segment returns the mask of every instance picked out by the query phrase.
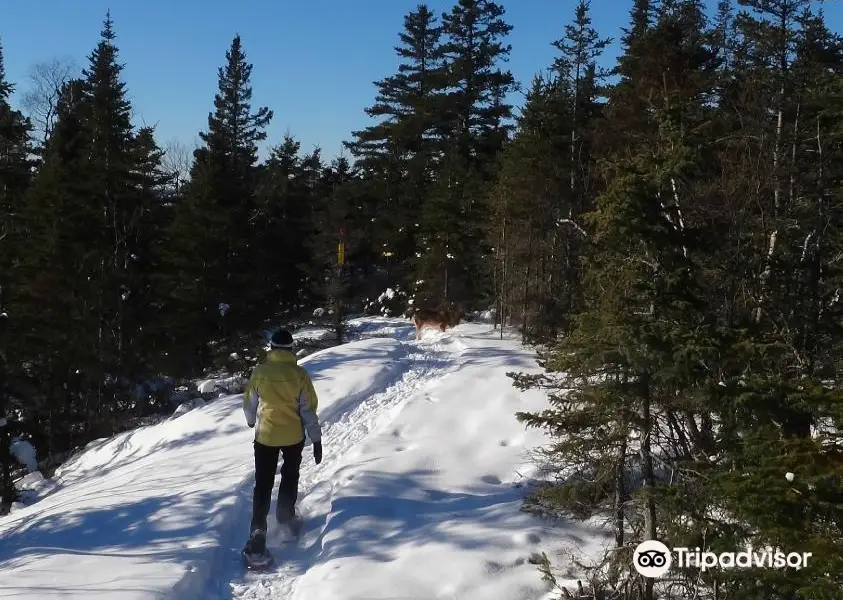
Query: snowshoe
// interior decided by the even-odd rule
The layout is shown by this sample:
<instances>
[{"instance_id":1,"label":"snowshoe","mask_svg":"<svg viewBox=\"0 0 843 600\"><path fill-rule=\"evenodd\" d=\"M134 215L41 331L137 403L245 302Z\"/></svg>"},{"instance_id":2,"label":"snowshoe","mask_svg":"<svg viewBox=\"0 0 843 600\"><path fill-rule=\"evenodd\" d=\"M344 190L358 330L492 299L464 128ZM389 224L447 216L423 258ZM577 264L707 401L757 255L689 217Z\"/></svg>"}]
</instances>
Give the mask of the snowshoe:
<instances>
[{"instance_id":1,"label":"snowshoe","mask_svg":"<svg viewBox=\"0 0 843 600\"><path fill-rule=\"evenodd\" d=\"M303 526L303 520L300 515L296 515L285 524L289 530L292 538L294 540L298 539L301 533Z\"/></svg>"},{"instance_id":2,"label":"snowshoe","mask_svg":"<svg viewBox=\"0 0 843 600\"><path fill-rule=\"evenodd\" d=\"M282 529L286 529L289 533L291 538L286 541L293 541L299 538L303 524L303 518L294 510L285 510L283 507L279 506L276 512L276 517L279 525Z\"/></svg>"},{"instance_id":3,"label":"snowshoe","mask_svg":"<svg viewBox=\"0 0 843 600\"><path fill-rule=\"evenodd\" d=\"M258 529L253 531L241 554L245 566L250 569L263 569L273 564L274 560L272 555L266 547L266 532L262 530Z\"/></svg>"},{"instance_id":4,"label":"snowshoe","mask_svg":"<svg viewBox=\"0 0 843 600\"><path fill-rule=\"evenodd\" d=\"M250 570L261 570L266 569L272 566L274 562L274 558L268 550L265 550L262 554L256 555L248 554L244 551L241 552L241 556L245 567Z\"/></svg>"}]
</instances>

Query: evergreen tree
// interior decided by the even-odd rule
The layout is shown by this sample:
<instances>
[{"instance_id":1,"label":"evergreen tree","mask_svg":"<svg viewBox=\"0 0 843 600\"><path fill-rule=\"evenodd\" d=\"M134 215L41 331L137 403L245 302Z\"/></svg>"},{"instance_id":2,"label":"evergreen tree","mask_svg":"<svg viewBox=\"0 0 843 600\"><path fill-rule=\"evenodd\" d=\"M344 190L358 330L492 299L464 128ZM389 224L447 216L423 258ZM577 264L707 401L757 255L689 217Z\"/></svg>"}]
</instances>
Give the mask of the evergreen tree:
<instances>
[{"instance_id":1,"label":"evergreen tree","mask_svg":"<svg viewBox=\"0 0 843 600\"><path fill-rule=\"evenodd\" d=\"M258 262L255 266L265 279L260 286L266 290L268 299L277 302L276 311L283 315L298 314L309 298L305 283L309 255L307 244L313 233L312 215L314 206L314 190L309 189L303 158L300 154L300 143L288 134L277 147L273 148L261 174L256 223L257 231L255 238L263 251L255 258Z\"/></svg>"},{"instance_id":2,"label":"evergreen tree","mask_svg":"<svg viewBox=\"0 0 843 600\"><path fill-rule=\"evenodd\" d=\"M446 38L439 49L445 65L445 83L447 94L443 101L448 133L456 144L454 150L462 158L476 165L490 166L489 161L498 154L513 127L511 123L512 107L505 100L508 93L515 89L515 81L511 72L502 70L500 64L508 60L511 46L502 42L513 28L503 20L505 12L502 6L487 0L459 0L450 12L442 15L442 31Z\"/></svg>"},{"instance_id":3,"label":"evergreen tree","mask_svg":"<svg viewBox=\"0 0 843 600\"><path fill-rule=\"evenodd\" d=\"M163 267L155 254L155 249L167 224L169 213L164 199L168 197L167 189L174 176L165 172L163 165L164 153L155 140L153 128L143 126L133 137L130 150L132 169L128 176L127 183L136 199L135 213L131 215L126 232L127 236L126 277L122 292L124 344L127 350L122 357L122 369L130 381L138 381L143 375L150 374L156 375L157 357L168 349L158 346L153 324L158 316L156 304L158 294L155 288L155 275Z\"/></svg>"},{"instance_id":4,"label":"evergreen tree","mask_svg":"<svg viewBox=\"0 0 843 600\"><path fill-rule=\"evenodd\" d=\"M397 73L375 83L378 93L374 105L366 109L366 114L381 121L360 131L353 132L354 140L346 144L357 160L356 166L367 175L366 195L371 195L373 230L372 246L380 255L374 259L389 266L388 285L408 283L406 267L416 251L416 240L421 209L432 179L440 134L441 120L438 110L444 78L439 47L441 32L434 13L423 3L404 17L404 31L399 35L401 43L395 50L401 61Z\"/></svg>"},{"instance_id":5,"label":"evergreen tree","mask_svg":"<svg viewBox=\"0 0 843 600\"><path fill-rule=\"evenodd\" d=\"M619 578L628 578L626 598L683 598L713 592L735 598L817 599L833 597L839 585L841 529L839 437L835 429L841 415L836 357L839 339L837 248L840 240L834 221L840 196L828 187L837 178L836 157L840 112L832 108L840 91L840 40L825 29L821 16L799 1L744 2L756 10L737 14L733 36L729 7L722 3L713 29L704 24L702 3L692 0L666 0L660 3L636 2L607 112L604 175L609 184L590 217L584 308L570 337L541 357L548 373L538 377L515 376L518 385L553 389L551 410L519 416L529 424L549 429L555 439L546 456L566 481L533 495L530 506L540 511L608 512L614 515L617 546L608 585L617 589ZM813 552L815 566L801 571L760 569L700 572L695 569L674 571L668 588L629 573L630 530L635 541L660 538L669 546L702 547L715 552L767 546Z\"/></svg>"},{"instance_id":6,"label":"evergreen tree","mask_svg":"<svg viewBox=\"0 0 843 600\"><path fill-rule=\"evenodd\" d=\"M268 310L267 300L272 294L261 285L262 274L253 269L255 257L264 250L255 244L253 219L257 208L256 190L258 186L257 143L266 138L265 129L274 114L265 106L252 113L251 64L247 62L239 36L235 36L226 55L226 64L218 72L219 90L214 99L215 110L208 116L208 130L199 133L204 145L196 151L189 182L184 188L184 196L176 206L167 241L161 251L168 268L157 285L167 294L162 301L163 309L168 315L165 334L173 348L177 365L188 372L197 365L207 364L211 345L216 345L223 357L229 354L223 350L231 343L238 343L240 335L253 331L261 321L261 314Z\"/></svg>"},{"instance_id":7,"label":"evergreen tree","mask_svg":"<svg viewBox=\"0 0 843 600\"><path fill-rule=\"evenodd\" d=\"M571 314L579 308L581 281L580 257L584 241L582 214L592 207L598 183L595 154L602 107L599 101L602 81L606 73L595 64L609 40L602 40L591 26L588 3L582 2L577 6L574 23L565 27L565 37L552 43L561 53L554 61L551 79L537 78L527 96L515 140L505 151L493 195L494 216L491 224L498 256L497 283L498 313L507 317L516 314L526 339L551 339L569 326Z\"/></svg>"},{"instance_id":8,"label":"evergreen tree","mask_svg":"<svg viewBox=\"0 0 843 600\"><path fill-rule=\"evenodd\" d=\"M486 0L461 0L442 19L442 28L445 39L439 49L444 65L444 90L440 95L441 128L443 141L436 181L423 208L418 258L415 267L421 286L416 292L421 303L453 303L464 305L489 301L492 295L490 264L491 250L488 246L483 226L488 186L495 163L512 127L510 121L512 108L505 96L516 87L512 73L501 69L500 64L507 60L511 47L502 43L513 27L503 20L504 8Z\"/></svg>"},{"instance_id":9,"label":"evergreen tree","mask_svg":"<svg viewBox=\"0 0 843 600\"><path fill-rule=\"evenodd\" d=\"M12 225L31 177L31 149L29 139L31 125L20 112L13 109L10 103L13 86L6 78L2 45L0 45L0 499L0 515L15 498L15 491L11 480L10 425L7 418L12 410L10 378L16 366L10 359L11 346L8 337L8 317L7 306L12 282L10 276L16 250Z\"/></svg>"},{"instance_id":10,"label":"evergreen tree","mask_svg":"<svg viewBox=\"0 0 843 600\"><path fill-rule=\"evenodd\" d=\"M359 181L358 174L346 158L337 158L323 171L321 179L321 197L313 215L315 235L310 240L309 247L313 258L312 269L313 292L325 303L339 343L344 340L345 326L344 322L351 296L350 279L355 275L354 270L360 266L356 255L367 243L366 230L361 226L367 213L360 210L357 203L359 190L356 185ZM342 240L345 248L343 265L339 260L339 245Z\"/></svg>"},{"instance_id":11,"label":"evergreen tree","mask_svg":"<svg viewBox=\"0 0 843 600\"><path fill-rule=\"evenodd\" d=\"M23 410L25 419L39 423L45 440L36 447L48 457L80 440L74 435L85 430L88 416L94 412L88 390L92 378L90 371L97 365L98 353L97 336L99 315L95 312L91 281L100 273L101 256L91 241L92 229L102 225L102 209L88 188L88 146L84 82L73 80L62 89L55 128L47 145L43 165L29 190L15 221L19 248L19 257L14 270L15 285L10 301L10 331L20 355L28 364L25 374L29 396Z\"/></svg>"},{"instance_id":12,"label":"evergreen tree","mask_svg":"<svg viewBox=\"0 0 843 600\"><path fill-rule=\"evenodd\" d=\"M130 118L131 108L120 74L112 20L107 16L100 40L81 79L72 81L62 89L55 128L47 144L43 164L17 217L21 255L14 268L16 284L12 301L17 316L11 328L26 360L29 402L27 407L44 425L42 448L50 455L123 428L138 411L137 385L149 375L148 343L146 325L149 314L149 275L154 266L149 249L158 232L152 214L158 207L160 157L150 129L134 132Z\"/></svg>"},{"instance_id":13,"label":"evergreen tree","mask_svg":"<svg viewBox=\"0 0 843 600\"><path fill-rule=\"evenodd\" d=\"M640 90L651 90L650 111L637 117L642 129L626 127L625 139L616 144L624 149L608 156L602 169L608 186L588 216L589 244L585 267L584 303L571 334L541 358L549 374L535 378L515 377L518 386L545 385L555 390L551 397L552 410L518 416L530 425L546 428L555 438L547 456L565 480L535 495L534 507L543 510L565 510L587 515L603 511L613 515L617 550L608 558L613 586L620 577L630 578L628 598L654 599L654 581L631 573L631 549L642 539L662 539L677 510L664 491L663 469L672 469L682 450L660 431L661 423L675 423L697 408L709 374L702 368L717 356L717 328L705 304L705 287L699 257L704 251L697 242L702 225L680 217L681 198L692 191L683 185L700 167L701 157L693 152L699 141L695 137L706 117L702 100L712 84L717 61L708 46L702 9L690 0L677 13L663 3L650 27L627 39L627 54L637 60L621 60L623 79L609 96L609 119L625 117L626 102ZM621 132L625 123L611 122L608 127ZM642 15L634 8L633 21Z\"/></svg>"},{"instance_id":14,"label":"evergreen tree","mask_svg":"<svg viewBox=\"0 0 843 600\"><path fill-rule=\"evenodd\" d=\"M841 39L827 30L823 19L806 1L742 2L754 11L742 11L735 20L734 76L725 87L732 103L724 104L724 114L736 131L722 147L724 156L740 174L735 183L741 219L730 234L726 252L733 256L721 276L734 291L728 318L740 335L729 349L734 367L724 381L718 421L730 424L722 446L723 461L733 466L707 476L711 504L728 508L736 523L722 524L723 537L736 546L748 542L813 552L816 572L839 573L841 510L838 482L843 464L836 449L839 435L822 424L840 422L841 409L837 370L840 344L839 307L835 299L841 276L835 260L841 240L833 221L840 209L839 194L829 192L828 183L837 179L835 132L840 130L840 112L830 108L839 96L842 53ZM824 598L833 596L841 583L836 576L819 578L805 571L789 572L755 571L737 574L728 585L735 598L756 598L759 580L774 598ZM789 472L796 474L793 484L783 478ZM763 139L746 147L741 141Z\"/></svg>"},{"instance_id":15,"label":"evergreen tree","mask_svg":"<svg viewBox=\"0 0 843 600\"><path fill-rule=\"evenodd\" d=\"M545 328L539 321L565 318L559 306L554 306L555 302L562 299L565 290L559 288L561 260L554 247L563 205L569 202L568 183L559 164L561 156L567 158L566 135L571 119L565 87L537 76L528 92L515 139L504 152L492 196L491 226L496 234L495 244L498 258L497 283L497 310L504 324L510 316L517 315L525 338L554 337L553 327ZM547 289L548 284L555 288L554 293Z\"/></svg>"},{"instance_id":16,"label":"evergreen tree","mask_svg":"<svg viewBox=\"0 0 843 600\"><path fill-rule=\"evenodd\" d=\"M89 67L82 72L84 83L82 105L84 112L87 140L87 186L92 198L101 208L99 223L90 222L94 228L88 239L88 249L98 255L99 263L91 279L92 305L97 317L96 331L97 363L94 369L91 393L97 397L98 411L103 409L103 403L116 402L114 409L126 410L136 384L137 368L129 365L138 361L137 328L143 321L144 302L137 302L145 295L139 273L144 267L141 261L151 258L142 246L144 217L154 200L148 189L155 182L143 182L150 168L140 162L161 160L148 153L141 157L137 150L154 142L148 129L137 140L131 122L131 105L127 98L126 84L121 79L122 65L118 63L113 22L108 14L97 46L89 57ZM111 390L103 389L102 381L115 381Z\"/></svg>"}]
</instances>

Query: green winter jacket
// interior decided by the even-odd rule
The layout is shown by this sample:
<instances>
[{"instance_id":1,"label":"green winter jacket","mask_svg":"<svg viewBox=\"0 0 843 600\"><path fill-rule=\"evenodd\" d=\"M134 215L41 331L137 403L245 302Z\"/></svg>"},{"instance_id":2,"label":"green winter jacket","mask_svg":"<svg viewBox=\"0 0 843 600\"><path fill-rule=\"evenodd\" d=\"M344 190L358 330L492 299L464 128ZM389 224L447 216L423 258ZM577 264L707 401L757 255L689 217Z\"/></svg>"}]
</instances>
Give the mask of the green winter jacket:
<instances>
[{"instance_id":1,"label":"green winter jacket","mask_svg":"<svg viewBox=\"0 0 843 600\"><path fill-rule=\"evenodd\" d=\"M298 365L294 354L286 350L269 350L266 361L254 369L244 392L243 408L248 426L255 428L255 441L268 446L283 446L294 445L305 439L305 434L314 442L321 442L321 427L317 415L318 399L311 379L305 369Z\"/></svg>"}]
</instances>

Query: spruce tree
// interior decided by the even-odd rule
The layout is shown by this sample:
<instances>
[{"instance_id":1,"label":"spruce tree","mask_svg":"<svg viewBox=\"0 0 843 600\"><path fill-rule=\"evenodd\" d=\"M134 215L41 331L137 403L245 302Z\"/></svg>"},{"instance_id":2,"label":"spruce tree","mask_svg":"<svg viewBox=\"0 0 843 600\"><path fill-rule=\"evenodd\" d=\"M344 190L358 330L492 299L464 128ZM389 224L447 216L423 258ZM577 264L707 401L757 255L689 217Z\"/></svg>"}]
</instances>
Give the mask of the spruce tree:
<instances>
[{"instance_id":1,"label":"spruce tree","mask_svg":"<svg viewBox=\"0 0 843 600\"><path fill-rule=\"evenodd\" d=\"M813 553L810 569L785 572L758 570L736 573L727 583L734 598L756 598L759 581L774 598L832 598L839 587L841 528L839 481L843 465L838 452L839 437L831 423L840 423L841 410L838 371L841 334L836 296L841 274L835 260L841 240L834 222L839 209L839 195L828 187L835 177L840 112L830 108L838 97L843 50L840 37L829 32L821 15L804 2L783 0L771 2L741 2L754 11L743 11L735 18L734 73L724 87L724 115L735 129L720 149L730 164L732 195L746 199L736 207L742 220L731 228L724 254L731 255L721 273L734 292L728 315L739 338L728 348L733 368L723 380L718 420L726 424L721 451L724 467L706 477L711 503L726 509L733 522L719 525L732 545L772 546ZM745 140L764 140L747 146Z\"/></svg>"},{"instance_id":2,"label":"spruce tree","mask_svg":"<svg viewBox=\"0 0 843 600\"><path fill-rule=\"evenodd\" d=\"M174 176L166 173L163 164L164 153L155 140L153 128L143 126L133 136L130 150L132 167L127 182L136 201L135 213L131 215L127 232L126 279L121 293L123 312L122 328L126 350L122 358L121 369L130 381L138 381L146 375L156 375L157 358L168 348L159 346L154 324L160 314L155 303L159 296L155 287L155 276L163 266L158 260L155 251L167 224L169 215L166 204L167 190Z\"/></svg>"},{"instance_id":3,"label":"spruce tree","mask_svg":"<svg viewBox=\"0 0 843 600\"><path fill-rule=\"evenodd\" d=\"M336 335L337 343L344 340L347 308L351 298L350 279L358 262L356 255L361 246L365 246L367 242L366 230L361 227L367 214L359 210L357 205L358 195L358 174L346 158L340 156L324 169L320 181L320 198L313 214L315 235L309 240L308 246L312 257L311 274L314 294L324 302ZM339 243L344 240L345 250L344 264L339 264Z\"/></svg>"},{"instance_id":4,"label":"spruce tree","mask_svg":"<svg viewBox=\"0 0 843 600\"><path fill-rule=\"evenodd\" d=\"M174 349L175 361L180 369L195 369L196 365L208 364L212 346L219 350L213 353L225 358L224 349L231 344L239 345L239 336L251 332L261 322L261 313L266 310L269 291L261 285L262 274L254 269L254 258L266 250L255 243L253 219L256 213L258 143L266 138L265 129L272 117L272 112L265 106L252 113L251 64L247 62L240 37L236 35L226 53L226 65L218 70L219 89L214 100L215 111L209 114L207 130L199 133L204 145L196 150L189 183L184 187L184 196L176 206L166 241L160 251L167 267L156 285L165 292L161 309L167 314L165 335Z\"/></svg>"},{"instance_id":5,"label":"spruce tree","mask_svg":"<svg viewBox=\"0 0 843 600\"><path fill-rule=\"evenodd\" d=\"M421 303L469 305L490 302L492 297L491 253L483 226L489 182L499 154L513 127L510 121L512 108L505 99L515 86L513 75L500 67L507 59L511 48L503 40L513 28L504 21L505 10L496 3L483 0L460 0L451 11L442 16L443 41L439 49L442 58L445 77L439 110L443 140L436 181L424 206L415 267L417 281L422 281L417 293Z\"/></svg>"},{"instance_id":6,"label":"spruce tree","mask_svg":"<svg viewBox=\"0 0 843 600\"><path fill-rule=\"evenodd\" d=\"M568 180L564 175L568 148L566 137L571 121L567 90L557 82L537 76L527 94L514 141L504 151L498 176L491 194L492 209L490 226L496 237L492 240L497 252L497 310L504 323L514 315L520 322L525 339L554 338L554 320L566 318L567 314L557 302L562 300L565 290L560 289L563 260L555 246L563 207L570 202Z\"/></svg>"},{"instance_id":7,"label":"spruce tree","mask_svg":"<svg viewBox=\"0 0 843 600\"><path fill-rule=\"evenodd\" d=\"M11 386L12 370L17 368L11 359L8 323L8 306L10 291L13 282L10 275L17 251L13 226L15 216L20 209L24 194L31 178L31 148L29 138L31 127L29 122L20 112L13 109L10 103L14 87L6 78L2 45L0 45L0 499L0 514L17 497L11 477L11 466L12 458L9 452L11 426L8 420L14 407L11 400Z\"/></svg>"},{"instance_id":8,"label":"spruce tree","mask_svg":"<svg viewBox=\"0 0 843 600\"><path fill-rule=\"evenodd\" d=\"M563 274L556 279L557 284L548 290L549 295L562 298L558 310L568 316L580 308L579 288L582 275L579 258L582 252L584 239L580 221L583 213L591 209L598 184L596 157L599 127L602 123L603 107L600 99L605 91L605 82L609 73L597 63L612 40L601 37L592 25L590 3L583 0L577 5L573 22L565 27L565 37L552 43L561 52L554 61L553 70L557 78L557 86L565 91L564 103L568 108L570 121L567 136L569 158L567 168L569 195L566 202L561 202L551 211L560 227L552 245L554 257L564 264ZM562 315L561 324L567 324L567 317ZM552 307L548 312L555 312Z\"/></svg>"},{"instance_id":9,"label":"spruce tree","mask_svg":"<svg viewBox=\"0 0 843 600\"><path fill-rule=\"evenodd\" d=\"M489 166L487 161L497 155L514 126L509 121L512 115L512 106L504 99L515 87L515 80L510 71L501 69L501 63L507 62L511 46L503 42L513 27L504 21L505 11L499 4L485 0L459 0L450 12L442 15L442 29L445 39L439 49L444 62L447 94L443 109L447 120L448 132L453 137L458 155L473 164Z\"/></svg>"},{"instance_id":10,"label":"spruce tree","mask_svg":"<svg viewBox=\"0 0 843 600\"><path fill-rule=\"evenodd\" d=\"M45 426L44 451L62 452L91 438L110 435L130 422L138 407L137 384L149 375L147 328L150 306L149 275L154 266L149 249L161 223L150 217L158 206L160 156L150 130L133 131L126 87L122 80L113 24L107 15L100 40L91 55L82 79L70 81L62 90L55 127L45 149L43 165L27 195L17 220L21 253L14 270L16 285L12 301L19 318L11 326L28 366L30 403L28 407Z\"/></svg>"},{"instance_id":11,"label":"spruce tree","mask_svg":"<svg viewBox=\"0 0 843 600\"><path fill-rule=\"evenodd\" d=\"M704 272L699 264L705 250L697 243L703 224L680 218L682 199L693 191L684 183L700 169L701 157L694 153L700 126L706 120L703 99L712 84L716 60L708 46L702 12L694 2L685 2L678 14L664 4L656 14L652 25L627 38L619 85L610 93L608 112L612 130L626 130L616 152L608 155L602 173L608 184L586 219L589 244L585 261L584 301L571 334L541 357L548 374L536 377L516 376L518 386L542 385L552 388L551 410L518 416L530 425L545 428L555 439L546 456L565 482L544 489L533 497L533 508L545 511L565 511L588 516L599 513L612 515L617 549L607 557L611 586L627 578L628 598L654 599L654 581L631 572L631 549L643 539L663 539L678 510L669 498L664 472L683 457L681 446L663 432L661 423L678 423L698 409L708 382L705 366L715 360L720 340L712 314L706 307ZM616 119L627 116L629 98L639 96L638 90L651 90L650 111L635 118L640 130ZM633 9L633 22L643 19L639 5Z\"/></svg>"},{"instance_id":12,"label":"spruce tree","mask_svg":"<svg viewBox=\"0 0 843 600\"><path fill-rule=\"evenodd\" d=\"M356 159L356 165L367 177L366 194L371 197L373 226L372 248L377 250L376 262L386 266L389 272L387 285L406 285L409 274L404 268L415 254L421 208L430 186L440 135L441 119L439 114L440 94L444 81L439 47L441 30L434 13L423 3L404 17L404 29L399 36L401 44L394 49L401 61L396 74L375 82L378 92L374 105L366 109L366 115L379 119L378 123L353 133L354 139L346 144Z\"/></svg>"},{"instance_id":13,"label":"spruce tree","mask_svg":"<svg viewBox=\"0 0 843 600\"><path fill-rule=\"evenodd\" d=\"M514 142L505 149L492 198L495 208L491 226L497 258L497 304L499 314L519 319L524 338L550 340L569 327L571 314L579 309L581 281L580 257L585 238L581 215L592 207L598 184L596 157L599 127L602 118L601 85L606 73L596 65L607 42L591 26L588 3L581 2L576 9L574 22L565 28L566 36L552 44L561 51L554 61L549 79L537 78L527 95Z\"/></svg>"},{"instance_id":14,"label":"spruce tree","mask_svg":"<svg viewBox=\"0 0 843 600\"><path fill-rule=\"evenodd\" d=\"M88 187L88 145L84 82L73 79L62 89L53 133L47 145L43 165L28 192L15 221L19 254L13 273L16 282L10 300L10 330L19 352L28 364L25 374L29 390L27 403L23 408L25 419L38 422L45 439L36 449L49 456L80 440L76 436L90 425L86 418L92 413L91 401L96 399L88 394L99 358L97 341L98 321L91 284L101 268L101 255L91 240L92 229L102 225L102 209Z\"/></svg>"},{"instance_id":15,"label":"spruce tree","mask_svg":"<svg viewBox=\"0 0 843 600\"><path fill-rule=\"evenodd\" d=\"M266 290L267 300L274 306L270 312L277 316L287 316L300 313L301 305L306 303L309 297L305 284L306 266L310 257L307 244L314 233L312 218L314 200L313 191L309 189L300 149L301 144L288 134L280 144L272 149L260 175L255 239L263 251L256 258L255 266L264 278L261 287Z\"/></svg>"},{"instance_id":16,"label":"spruce tree","mask_svg":"<svg viewBox=\"0 0 843 600\"><path fill-rule=\"evenodd\" d=\"M143 181L149 168L138 164L150 158L138 155L138 148L151 142L151 132L145 131L137 141L131 121L131 105L127 97L126 83L121 80L123 66L118 61L116 35L111 17L107 14L99 43L89 57L89 65L82 73L84 83L82 105L84 112L88 144L87 179L86 183L92 198L102 209L99 225L88 240L90 250L98 255L99 263L91 279L92 305L97 317L95 335L97 351L96 379L116 381L111 390L103 389L102 383L92 384L91 394L98 398L99 410L106 401L115 403L113 410L124 410L128 407L139 373L136 365L140 349L137 328L143 321L141 313L145 310L143 283L139 273L144 267L143 262L151 258L145 250L143 239L149 232L142 231L143 220L154 200L148 188L155 183Z\"/></svg>"}]
</instances>

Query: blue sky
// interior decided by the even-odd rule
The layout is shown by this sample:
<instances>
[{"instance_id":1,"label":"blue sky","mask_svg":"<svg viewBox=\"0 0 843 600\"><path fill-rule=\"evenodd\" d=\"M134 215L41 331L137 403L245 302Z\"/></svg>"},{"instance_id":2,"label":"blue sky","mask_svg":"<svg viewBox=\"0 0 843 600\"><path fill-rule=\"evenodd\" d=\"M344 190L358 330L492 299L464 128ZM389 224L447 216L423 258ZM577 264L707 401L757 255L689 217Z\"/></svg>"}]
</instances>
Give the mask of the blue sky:
<instances>
[{"instance_id":1,"label":"blue sky","mask_svg":"<svg viewBox=\"0 0 843 600\"><path fill-rule=\"evenodd\" d=\"M276 114L268 131L270 144L278 143L286 131L292 133L307 151L320 144L327 159L336 156L351 132L370 123L362 109L371 104L376 92L372 82L393 73L398 63L393 50L403 23L403 15L417 6L418 0L247 0L237 3L209 0L0 0L3 16L0 27L8 77L21 92L25 88L27 71L35 62L67 57L83 67L97 41L106 10L110 9L115 23L124 75L135 110L135 124L155 125L159 144L176 139L191 146L205 126L217 86L217 70L234 35L240 33L248 59L253 65L254 105L268 105ZM506 20L515 27L509 39L513 47L508 66L519 81L526 84L552 61L555 51L549 43L559 37L572 16L577 0L499 0L507 10ZM593 19L604 36L619 38L627 20L631 0L592 0ZM843 23L843 3L833 0L825 9L831 27L839 31ZM438 13L451 9L453 0L431 0L427 4Z\"/></svg>"}]
</instances>

